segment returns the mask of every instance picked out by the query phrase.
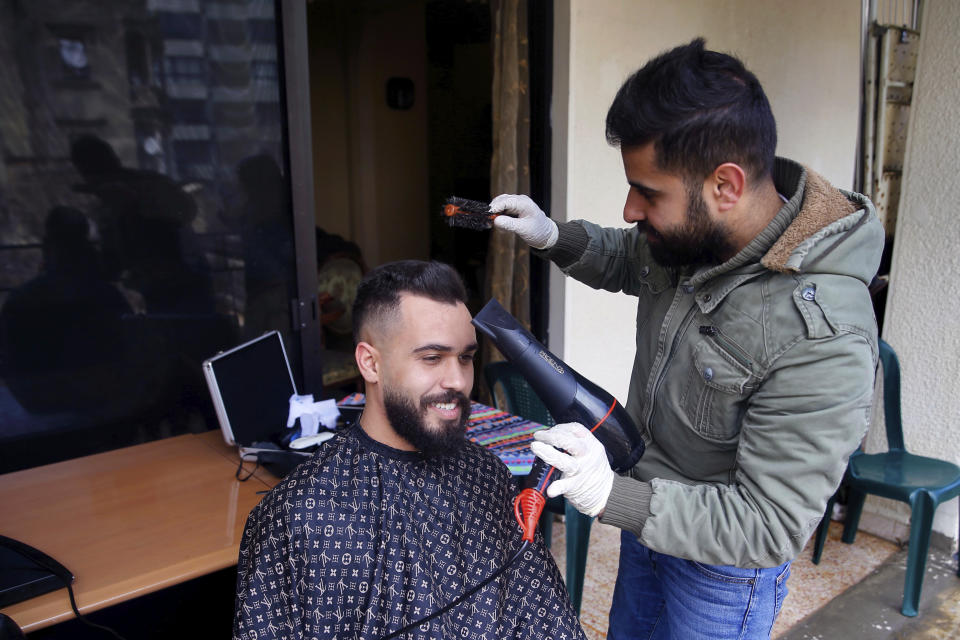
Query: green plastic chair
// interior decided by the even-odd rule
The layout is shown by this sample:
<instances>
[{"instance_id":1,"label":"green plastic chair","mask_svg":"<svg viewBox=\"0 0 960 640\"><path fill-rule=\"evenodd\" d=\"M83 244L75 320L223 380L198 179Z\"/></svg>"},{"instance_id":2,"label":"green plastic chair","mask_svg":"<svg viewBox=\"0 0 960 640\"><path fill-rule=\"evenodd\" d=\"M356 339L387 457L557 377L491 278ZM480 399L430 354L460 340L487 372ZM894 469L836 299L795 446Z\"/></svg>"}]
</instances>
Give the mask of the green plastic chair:
<instances>
[{"instance_id":1,"label":"green plastic chair","mask_svg":"<svg viewBox=\"0 0 960 640\"><path fill-rule=\"evenodd\" d=\"M909 618L917 615L934 514L940 504L960 495L960 466L943 460L911 454L905 450L901 418L899 362L893 349L882 339L878 345L883 369L884 410L888 451L884 453L866 454L859 450L851 456L844 481L848 489L847 515L845 520L842 541L849 544L854 542L866 494L876 495L910 504L911 509L910 534L902 608L901 613ZM813 563L819 562L830 516L836 496L829 501L815 541ZM960 577L960 557L956 574Z\"/></svg>"},{"instance_id":2,"label":"green plastic chair","mask_svg":"<svg viewBox=\"0 0 960 640\"><path fill-rule=\"evenodd\" d=\"M548 547L551 543L553 519L552 513L565 515L566 552L566 585L574 608L579 616L581 604L588 547L592 518L582 514L564 500L562 496L547 500L539 525ZM484 376L497 408L547 426L555 425L555 421L546 407L523 376L508 361L499 361L485 365Z\"/></svg>"}]
</instances>

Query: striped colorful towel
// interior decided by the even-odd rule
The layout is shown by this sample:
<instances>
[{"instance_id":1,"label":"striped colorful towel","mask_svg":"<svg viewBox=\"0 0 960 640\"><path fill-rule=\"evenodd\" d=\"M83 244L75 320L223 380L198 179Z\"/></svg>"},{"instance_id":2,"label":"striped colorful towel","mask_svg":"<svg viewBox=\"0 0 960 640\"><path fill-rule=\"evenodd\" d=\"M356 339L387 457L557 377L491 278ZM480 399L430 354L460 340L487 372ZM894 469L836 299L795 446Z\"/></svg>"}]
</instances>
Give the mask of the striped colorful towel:
<instances>
[{"instance_id":1,"label":"striped colorful towel","mask_svg":"<svg viewBox=\"0 0 960 640\"><path fill-rule=\"evenodd\" d=\"M476 402L471 402L471 413L467 429L467 437L472 441L492 451L507 465L513 475L526 475L530 470L534 461L534 457L529 447L534 432L548 427Z\"/></svg>"}]
</instances>

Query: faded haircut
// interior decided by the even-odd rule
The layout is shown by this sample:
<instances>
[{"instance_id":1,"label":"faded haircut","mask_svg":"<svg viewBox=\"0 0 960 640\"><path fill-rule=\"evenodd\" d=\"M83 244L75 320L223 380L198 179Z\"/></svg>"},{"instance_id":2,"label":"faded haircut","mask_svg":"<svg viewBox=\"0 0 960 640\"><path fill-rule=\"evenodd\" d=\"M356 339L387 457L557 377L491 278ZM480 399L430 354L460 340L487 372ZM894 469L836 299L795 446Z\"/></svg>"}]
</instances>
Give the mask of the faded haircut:
<instances>
[{"instance_id":1,"label":"faded haircut","mask_svg":"<svg viewBox=\"0 0 960 640\"><path fill-rule=\"evenodd\" d=\"M660 54L629 77L618 91L606 117L606 137L609 144L619 147L643 146L653 141L658 169L676 173L691 181L703 181L716 167L728 161L741 165L751 180L757 181L771 174L777 141L775 121L767 98L756 76L745 68L742 62L733 56L705 49L704 38L696 38L691 42Z\"/></svg>"},{"instance_id":2,"label":"faded haircut","mask_svg":"<svg viewBox=\"0 0 960 640\"><path fill-rule=\"evenodd\" d=\"M405 260L383 264L370 271L359 284L352 309L353 335L355 344L361 341L363 333L372 324L384 325L399 309L401 295L405 293L421 296L441 303L454 304L467 302L467 294L461 278L450 265L434 261Z\"/></svg>"}]
</instances>

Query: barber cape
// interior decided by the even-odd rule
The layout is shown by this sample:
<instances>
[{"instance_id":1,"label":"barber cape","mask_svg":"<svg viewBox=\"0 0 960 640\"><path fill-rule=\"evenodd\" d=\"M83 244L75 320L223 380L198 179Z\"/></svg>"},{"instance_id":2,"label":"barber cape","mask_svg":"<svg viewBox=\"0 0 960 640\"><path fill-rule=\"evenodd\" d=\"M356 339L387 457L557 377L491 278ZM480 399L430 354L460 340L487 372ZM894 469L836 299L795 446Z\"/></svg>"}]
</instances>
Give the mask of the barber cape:
<instances>
[{"instance_id":1,"label":"barber cape","mask_svg":"<svg viewBox=\"0 0 960 640\"><path fill-rule=\"evenodd\" d=\"M430 460L415 452L397 450L372 440L358 425L341 432L273 489L249 515L240 549L233 638L258 639L283 638L376 640L442 608L501 568L520 549L522 533L513 516L514 484L506 467L491 453L468 441L458 453ZM580 639L585 637L554 562L538 533L535 542L503 574L454 608L399 637L410 639L500 640L506 638Z\"/></svg>"}]
</instances>

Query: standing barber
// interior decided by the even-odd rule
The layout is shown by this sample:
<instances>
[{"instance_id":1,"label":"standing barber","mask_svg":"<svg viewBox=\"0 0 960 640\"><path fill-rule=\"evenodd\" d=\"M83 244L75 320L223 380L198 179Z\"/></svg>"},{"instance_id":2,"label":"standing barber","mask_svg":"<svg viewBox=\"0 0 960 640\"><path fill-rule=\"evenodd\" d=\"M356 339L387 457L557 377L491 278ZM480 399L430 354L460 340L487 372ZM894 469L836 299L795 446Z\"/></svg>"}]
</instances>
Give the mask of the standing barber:
<instances>
[{"instance_id":1,"label":"standing barber","mask_svg":"<svg viewBox=\"0 0 960 640\"><path fill-rule=\"evenodd\" d=\"M767 638L785 595L790 563L811 535L868 425L877 355L877 329L867 286L879 266L884 234L871 203L863 196L839 190L811 170L775 155L776 129L769 103L756 77L734 57L707 50L701 38L655 57L623 83L606 117L606 139L620 149L629 190L622 215L631 228L603 228L585 221L554 224L527 196L501 195L490 206L519 216L497 216L496 227L514 232L569 275L594 288L623 292L638 297L636 352L627 408L645 435L647 453L630 473L619 477L608 466L602 445L582 425L570 423L539 433L534 453L564 473L549 489L551 496L562 493L578 510L622 529L620 566L610 614L609 638Z\"/></svg>"}]
</instances>

